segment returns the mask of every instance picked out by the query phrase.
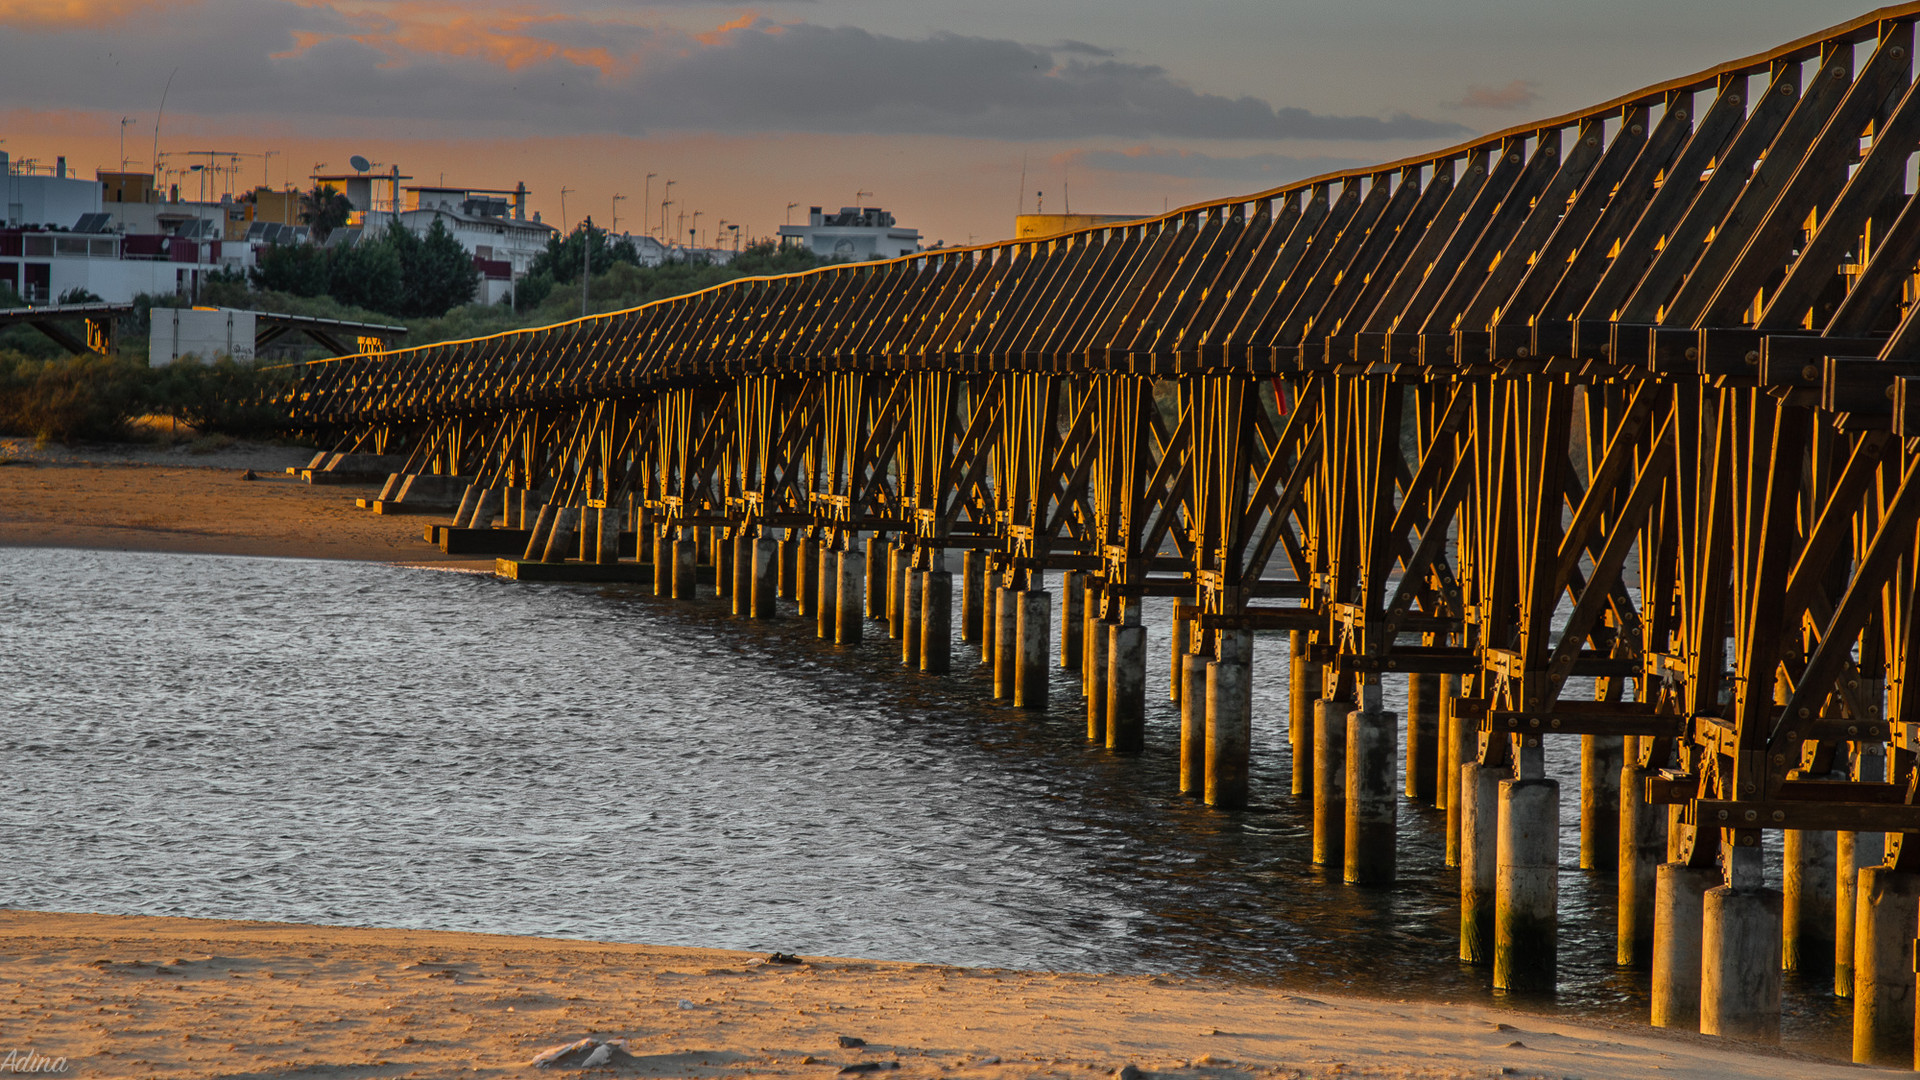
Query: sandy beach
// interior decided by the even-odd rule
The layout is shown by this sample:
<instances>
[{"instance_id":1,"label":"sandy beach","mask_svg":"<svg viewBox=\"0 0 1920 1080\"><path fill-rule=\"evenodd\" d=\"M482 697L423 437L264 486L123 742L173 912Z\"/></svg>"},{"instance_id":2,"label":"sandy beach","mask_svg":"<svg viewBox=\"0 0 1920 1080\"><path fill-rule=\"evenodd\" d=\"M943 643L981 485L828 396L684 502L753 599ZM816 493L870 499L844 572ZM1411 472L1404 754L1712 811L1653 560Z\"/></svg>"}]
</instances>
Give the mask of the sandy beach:
<instances>
[{"instance_id":1,"label":"sandy beach","mask_svg":"<svg viewBox=\"0 0 1920 1080\"><path fill-rule=\"evenodd\" d=\"M530 1063L544 1050L584 1040L625 1040L613 1064L585 1072L672 1077L827 1077L872 1072L901 1077L1090 1077L1133 1068L1146 1075L1225 1080L1259 1077L1463 1078L1497 1076L1599 1078L1839 1077L1861 1075L1858 1067L1754 1051L1719 1040L1596 1027L1479 1006L1356 1000L1165 976L1093 976L799 957L795 964L739 952L416 931L345 929L247 922L0 911L0 1028L11 1050L69 1060L72 1075L111 1077L420 1077L542 1075Z\"/></svg>"},{"instance_id":2,"label":"sandy beach","mask_svg":"<svg viewBox=\"0 0 1920 1080\"><path fill-rule=\"evenodd\" d=\"M865 1071L914 1076L1089 1077L1132 1068L1146 1075L1228 1080L1255 1077L1815 1078L1859 1075L1859 1067L1640 1025L1585 1025L1516 1010L1450 1003L1363 1000L1174 976L1106 976L960 968L807 957L790 964L738 952L464 934L0 910L0 1060L68 1062L68 1075L114 1077L418 1077L540 1075L529 1063L544 1050L587 1040L626 1040L605 1068L618 1075L690 1077L858 1075ZM379 517L354 506L367 487L308 487L281 471L311 455L303 449L243 446L200 457L153 449L38 450L0 446L20 463L0 467L0 544L365 560L460 567L420 541L424 517Z\"/></svg>"}]
</instances>

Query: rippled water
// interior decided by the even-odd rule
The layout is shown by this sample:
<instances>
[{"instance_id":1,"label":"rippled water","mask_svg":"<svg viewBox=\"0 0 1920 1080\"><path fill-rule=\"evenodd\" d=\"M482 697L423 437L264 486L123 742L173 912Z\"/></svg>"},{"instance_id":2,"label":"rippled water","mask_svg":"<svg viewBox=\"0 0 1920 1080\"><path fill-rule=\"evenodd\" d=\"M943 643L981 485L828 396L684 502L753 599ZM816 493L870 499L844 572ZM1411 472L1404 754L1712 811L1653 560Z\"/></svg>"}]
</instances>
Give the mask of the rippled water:
<instances>
[{"instance_id":1,"label":"rippled water","mask_svg":"<svg viewBox=\"0 0 1920 1080\"><path fill-rule=\"evenodd\" d=\"M1309 863L1310 809L1287 795L1285 635L1256 640L1254 811L1214 813L1177 794L1178 715L1166 699L1167 606L1149 604L1149 750L1132 758L1086 746L1075 673L1056 672L1050 716L995 706L975 649L957 644L954 675L907 673L879 623L857 649L820 642L796 618L756 624L725 617L716 603L673 603L617 588L519 585L481 576L356 563L0 548L0 742L10 794L0 802L0 842L10 858L0 902L15 907L538 934L962 964L1208 974L1397 997L1489 999L1487 972L1456 963L1457 873L1443 865L1444 815L1402 803L1401 883L1390 889L1347 888ZM1561 993L1542 1007L1630 1021L1645 1019L1645 976L1613 969L1613 875L1578 872L1577 739L1550 744L1549 770L1563 780ZM1787 1044L1845 1056L1844 1008L1820 987L1788 979Z\"/></svg>"}]
</instances>

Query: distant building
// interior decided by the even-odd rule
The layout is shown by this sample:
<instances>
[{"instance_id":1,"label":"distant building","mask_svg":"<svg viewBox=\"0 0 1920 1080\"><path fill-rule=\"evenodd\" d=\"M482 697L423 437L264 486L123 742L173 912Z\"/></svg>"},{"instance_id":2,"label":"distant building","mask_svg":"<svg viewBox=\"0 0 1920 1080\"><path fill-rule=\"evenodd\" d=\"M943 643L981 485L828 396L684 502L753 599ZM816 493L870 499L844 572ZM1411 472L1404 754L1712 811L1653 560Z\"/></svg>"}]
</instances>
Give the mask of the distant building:
<instances>
[{"instance_id":1,"label":"distant building","mask_svg":"<svg viewBox=\"0 0 1920 1080\"><path fill-rule=\"evenodd\" d=\"M396 214L402 225L417 235L426 235L437 220L474 256L474 264L481 274L481 286L474 302L492 304L504 299L558 230L541 222L538 212L527 218L528 189L522 182L513 189L489 189L440 186L405 187L405 207ZM396 215L393 211L358 205L360 227L367 232L383 229Z\"/></svg>"},{"instance_id":2,"label":"distant building","mask_svg":"<svg viewBox=\"0 0 1920 1080\"><path fill-rule=\"evenodd\" d=\"M67 174L66 157L60 157L53 168L44 172L29 158L14 163L5 152L0 152L0 210L4 210L3 224L10 227L56 224L62 226L70 225L82 215L100 210L102 201L100 183Z\"/></svg>"},{"instance_id":3,"label":"distant building","mask_svg":"<svg viewBox=\"0 0 1920 1080\"><path fill-rule=\"evenodd\" d=\"M1014 240L1035 239L1102 225L1141 220L1146 215L1078 214L1017 214Z\"/></svg>"},{"instance_id":4,"label":"distant building","mask_svg":"<svg viewBox=\"0 0 1920 1080\"><path fill-rule=\"evenodd\" d=\"M894 215L878 207L844 207L836 214L826 214L817 205L809 210L809 224L802 226L784 225L778 230L782 243L804 246L818 256L858 261L894 258L921 250L919 230L896 226Z\"/></svg>"}]
</instances>

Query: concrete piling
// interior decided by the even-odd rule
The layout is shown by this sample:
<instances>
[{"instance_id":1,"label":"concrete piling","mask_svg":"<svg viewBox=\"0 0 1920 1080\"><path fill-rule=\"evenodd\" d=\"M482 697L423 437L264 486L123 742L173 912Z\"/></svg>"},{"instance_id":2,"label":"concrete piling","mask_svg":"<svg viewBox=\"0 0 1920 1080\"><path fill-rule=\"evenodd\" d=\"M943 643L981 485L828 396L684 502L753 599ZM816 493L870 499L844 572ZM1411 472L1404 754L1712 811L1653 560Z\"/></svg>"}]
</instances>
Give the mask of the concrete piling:
<instances>
[{"instance_id":1,"label":"concrete piling","mask_svg":"<svg viewBox=\"0 0 1920 1080\"><path fill-rule=\"evenodd\" d=\"M655 597L666 598L672 595L674 557L668 527L657 525L652 529L651 545L653 565L653 593Z\"/></svg>"},{"instance_id":2,"label":"concrete piling","mask_svg":"<svg viewBox=\"0 0 1920 1080\"><path fill-rule=\"evenodd\" d=\"M1000 586L993 591L993 609L994 625L992 663L994 694L995 699L1011 701L1014 695L1018 663L1018 590Z\"/></svg>"},{"instance_id":3,"label":"concrete piling","mask_svg":"<svg viewBox=\"0 0 1920 1080\"><path fill-rule=\"evenodd\" d=\"M1176 704L1181 703L1183 687L1182 674L1185 656L1190 652L1191 634L1196 621L1184 613L1189 609L1184 605L1176 605L1171 628L1169 680L1169 700Z\"/></svg>"},{"instance_id":4,"label":"concrete piling","mask_svg":"<svg viewBox=\"0 0 1920 1080\"><path fill-rule=\"evenodd\" d=\"M529 542L521 558L526 561L537 561L544 557L547 542L557 508L549 504L539 507L530 530Z\"/></svg>"},{"instance_id":5,"label":"concrete piling","mask_svg":"<svg viewBox=\"0 0 1920 1080\"><path fill-rule=\"evenodd\" d=\"M851 541L847 550L839 553L838 610L835 627L835 642L842 645L858 644L862 640L865 611L865 591L867 559Z\"/></svg>"},{"instance_id":6,"label":"concrete piling","mask_svg":"<svg viewBox=\"0 0 1920 1080\"><path fill-rule=\"evenodd\" d=\"M829 543L820 543L818 551L818 558L814 572L818 583L815 620L817 637L826 640L834 640L839 617L840 559Z\"/></svg>"},{"instance_id":7,"label":"concrete piling","mask_svg":"<svg viewBox=\"0 0 1920 1080\"><path fill-rule=\"evenodd\" d=\"M596 518L595 556L594 561L599 564L611 564L619 561L621 530L621 515L615 507L602 508Z\"/></svg>"},{"instance_id":8,"label":"concrete piling","mask_svg":"<svg viewBox=\"0 0 1920 1080\"><path fill-rule=\"evenodd\" d=\"M1183 683L1180 707L1181 733L1179 785L1182 793L1204 795L1206 784L1208 743L1209 657L1191 653L1183 655L1180 677Z\"/></svg>"},{"instance_id":9,"label":"concrete piling","mask_svg":"<svg viewBox=\"0 0 1920 1080\"><path fill-rule=\"evenodd\" d=\"M982 630L982 595L985 582L983 553L967 550L961 555L961 642L977 644L981 640Z\"/></svg>"},{"instance_id":10,"label":"concrete piling","mask_svg":"<svg viewBox=\"0 0 1920 1080\"><path fill-rule=\"evenodd\" d=\"M1399 718L1389 711L1356 710L1348 716L1345 753L1346 769L1343 851L1344 881L1349 884L1371 886L1393 884L1397 871L1397 797L1394 788L1399 759L1398 734Z\"/></svg>"},{"instance_id":11,"label":"concrete piling","mask_svg":"<svg viewBox=\"0 0 1920 1080\"><path fill-rule=\"evenodd\" d=\"M1837 997L1848 998L1853 996L1855 977L1854 965L1856 951L1858 870L1881 864L1885 853L1885 833L1836 832L1835 885L1834 991Z\"/></svg>"},{"instance_id":12,"label":"concrete piling","mask_svg":"<svg viewBox=\"0 0 1920 1080\"><path fill-rule=\"evenodd\" d=\"M544 562L559 562L564 560L569 549L577 551L577 526L580 509L573 507L561 507L552 515L549 533L546 538L545 548L540 557Z\"/></svg>"},{"instance_id":13,"label":"concrete piling","mask_svg":"<svg viewBox=\"0 0 1920 1080\"><path fill-rule=\"evenodd\" d=\"M1407 742L1404 793L1407 798L1430 805L1436 805L1441 760L1440 731L1441 678L1438 674L1416 673L1407 678Z\"/></svg>"},{"instance_id":14,"label":"concrete piling","mask_svg":"<svg viewBox=\"0 0 1920 1080\"><path fill-rule=\"evenodd\" d=\"M1494 958L1496 931L1495 913L1497 882L1499 783L1510 775L1507 769L1484 766L1471 759L1461 767L1460 792L1460 960L1476 964L1490 964Z\"/></svg>"},{"instance_id":15,"label":"concrete piling","mask_svg":"<svg viewBox=\"0 0 1920 1080\"><path fill-rule=\"evenodd\" d=\"M1215 635L1216 660L1209 661L1204 657L1190 657L1204 676L1198 685L1190 682L1185 691L1201 690L1205 749L1202 793L1205 804L1223 809L1242 809L1248 804L1250 792L1251 712L1251 668L1252 632L1247 630L1222 630ZM1188 704L1183 697L1183 713Z\"/></svg>"},{"instance_id":16,"label":"concrete piling","mask_svg":"<svg viewBox=\"0 0 1920 1080\"><path fill-rule=\"evenodd\" d=\"M908 566L903 567L900 587L898 633L902 665L917 671L921 665L920 654L923 632L924 571Z\"/></svg>"},{"instance_id":17,"label":"concrete piling","mask_svg":"<svg viewBox=\"0 0 1920 1080\"><path fill-rule=\"evenodd\" d=\"M887 564L887 593L886 618L889 636L897 640L904 635L906 603L906 577L910 569L911 550L904 543L894 545L890 548Z\"/></svg>"},{"instance_id":18,"label":"concrete piling","mask_svg":"<svg viewBox=\"0 0 1920 1080\"><path fill-rule=\"evenodd\" d=\"M734 546L723 527L714 526L707 540L713 566L713 580L716 599L727 599L730 590L734 551ZM610 509L605 513L610 516L615 513Z\"/></svg>"},{"instance_id":19,"label":"concrete piling","mask_svg":"<svg viewBox=\"0 0 1920 1080\"><path fill-rule=\"evenodd\" d=\"M1496 854L1494 987L1511 992L1551 993L1557 979L1557 938L1559 783L1550 779L1510 779L1499 782Z\"/></svg>"},{"instance_id":20,"label":"concrete piling","mask_svg":"<svg viewBox=\"0 0 1920 1080\"><path fill-rule=\"evenodd\" d=\"M1761 852L1757 846L1734 849L1728 874L1735 882L1708 890L1703 899L1700 1020L1701 1033L1769 1042L1779 1040L1781 982L1781 893L1761 887ZM1906 933L1898 951L1908 987L1903 1014L1904 1043L1896 1060L1905 1067L1913 1061L1910 947L1913 934L1916 893L1908 893L1905 904ZM1859 1013L1856 1005L1856 1034Z\"/></svg>"},{"instance_id":21,"label":"concrete piling","mask_svg":"<svg viewBox=\"0 0 1920 1080\"><path fill-rule=\"evenodd\" d=\"M746 528L737 529L733 538L732 577L729 593L732 614L738 617L750 617L753 612L753 583L755 578L754 539L748 536Z\"/></svg>"},{"instance_id":22,"label":"concrete piling","mask_svg":"<svg viewBox=\"0 0 1920 1080\"><path fill-rule=\"evenodd\" d=\"M1830 831L1785 830L1783 844L1782 968L1788 971L1827 975L1833 962L1835 922L1835 875L1836 835Z\"/></svg>"},{"instance_id":23,"label":"concrete piling","mask_svg":"<svg viewBox=\"0 0 1920 1080\"><path fill-rule=\"evenodd\" d=\"M468 527L475 508L480 499L481 487L476 484L469 484L464 489L461 500L453 516L451 523L453 527L460 528Z\"/></svg>"},{"instance_id":24,"label":"concrete piling","mask_svg":"<svg viewBox=\"0 0 1920 1080\"><path fill-rule=\"evenodd\" d=\"M1692 867L1680 862L1666 862L1657 867L1655 890L1655 923L1653 943L1650 1022L1655 1026L1695 1030L1699 1027L1701 1002L1703 909L1705 893L1720 884L1722 873L1714 867Z\"/></svg>"},{"instance_id":25,"label":"concrete piling","mask_svg":"<svg viewBox=\"0 0 1920 1080\"><path fill-rule=\"evenodd\" d=\"M998 617L996 613L996 604L1001 587L996 576L989 573L983 578L981 590L980 609L982 623L979 644L981 655L981 663L991 666L996 663L998 644Z\"/></svg>"},{"instance_id":26,"label":"concrete piling","mask_svg":"<svg viewBox=\"0 0 1920 1080\"><path fill-rule=\"evenodd\" d=\"M1106 708L1106 747L1123 752L1138 752L1144 748L1146 641L1146 629L1135 621L1113 624L1109 629L1108 654L1108 698Z\"/></svg>"},{"instance_id":27,"label":"concrete piling","mask_svg":"<svg viewBox=\"0 0 1920 1080\"><path fill-rule=\"evenodd\" d=\"M1084 583L1086 575L1083 571L1071 570L1062 574L1059 667L1070 671L1081 667L1082 656L1085 591Z\"/></svg>"},{"instance_id":28,"label":"concrete piling","mask_svg":"<svg viewBox=\"0 0 1920 1080\"><path fill-rule=\"evenodd\" d=\"M497 517L503 509L503 500L491 489L481 488L478 492L472 514L468 520L468 528L484 529L492 527Z\"/></svg>"},{"instance_id":29,"label":"concrete piling","mask_svg":"<svg viewBox=\"0 0 1920 1080\"><path fill-rule=\"evenodd\" d=\"M817 617L820 585L819 569L820 565L819 544L815 539L802 537L797 541L795 576L797 580L796 601L801 618Z\"/></svg>"},{"instance_id":30,"label":"concrete piling","mask_svg":"<svg viewBox=\"0 0 1920 1080\"><path fill-rule=\"evenodd\" d=\"M781 599L798 602L800 598L800 555L803 542L797 529L787 530L787 537L778 545L778 594Z\"/></svg>"},{"instance_id":31,"label":"concrete piling","mask_svg":"<svg viewBox=\"0 0 1920 1080\"><path fill-rule=\"evenodd\" d=\"M777 616L777 597L780 541L764 532L753 543L753 579L751 585L751 615L757 619L771 619Z\"/></svg>"},{"instance_id":32,"label":"concrete piling","mask_svg":"<svg viewBox=\"0 0 1920 1080\"><path fill-rule=\"evenodd\" d=\"M1318 698L1315 703L1313 816L1312 823L1312 860L1315 865L1344 866L1345 817L1344 813L1346 732L1347 716L1353 709L1350 703Z\"/></svg>"},{"instance_id":33,"label":"concrete piling","mask_svg":"<svg viewBox=\"0 0 1920 1080\"><path fill-rule=\"evenodd\" d=\"M1621 768L1619 823L1618 827L1616 965L1625 968L1645 969L1651 962L1655 929L1655 876L1666 850L1666 815L1663 808L1646 803L1645 782L1654 771L1640 767L1636 748L1627 754Z\"/></svg>"},{"instance_id":34,"label":"concrete piling","mask_svg":"<svg viewBox=\"0 0 1920 1080\"><path fill-rule=\"evenodd\" d=\"M1051 595L1044 590L1031 589L1015 594L1018 609L1015 618L1016 649L1019 660L1014 679L1014 705L1026 709L1044 712L1048 706L1048 693L1051 668L1051 654L1049 637L1051 621Z\"/></svg>"},{"instance_id":35,"label":"concrete piling","mask_svg":"<svg viewBox=\"0 0 1920 1080\"><path fill-rule=\"evenodd\" d=\"M1619 787L1623 757L1623 737L1616 735L1583 735L1581 754L1581 821L1580 868L1584 870L1612 870L1617 868L1619 855L1620 800L1621 795Z\"/></svg>"},{"instance_id":36,"label":"concrete piling","mask_svg":"<svg viewBox=\"0 0 1920 1080\"><path fill-rule=\"evenodd\" d=\"M674 599L688 600L697 597L697 566L698 542L692 528L682 528L682 535L672 544L674 559L673 594Z\"/></svg>"},{"instance_id":37,"label":"concrete piling","mask_svg":"<svg viewBox=\"0 0 1920 1080\"><path fill-rule=\"evenodd\" d=\"M871 619L877 619L885 617L886 569L890 546L877 534L868 538L865 556L862 562L864 577L862 593L864 600L864 617Z\"/></svg>"},{"instance_id":38,"label":"concrete piling","mask_svg":"<svg viewBox=\"0 0 1920 1080\"><path fill-rule=\"evenodd\" d=\"M934 569L923 573L923 596L921 602L922 625L921 629L920 666L922 671L932 674L946 674L951 668L952 574L944 569Z\"/></svg>"},{"instance_id":39,"label":"concrete piling","mask_svg":"<svg viewBox=\"0 0 1920 1080\"><path fill-rule=\"evenodd\" d=\"M1920 875L1883 866L1872 866L1859 869L1856 893L1856 930L1853 972L1853 1060L1858 1063L1911 1068L1915 1063L1915 992L1914 947L1920 904ZM1777 989L1774 1020L1777 1034Z\"/></svg>"},{"instance_id":40,"label":"concrete piling","mask_svg":"<svg viewBox=\"0 0 1920 1080\"><path fill-rule=\"evenodd\" d=\"M1470 716L1460 716L1460 697L1449 697L1445 705L1447 746L1445 752L1450 761L1448 780L1445 858L1446 866L1461 866L1463 857L1463 804L1467 796L1463 789L1463 766L1477 760L1478 734L1477 725Z\"/></svg>"},{"instance_id":41,"label":"concrete piling","mask_svg":"<svg viewBox=\"0 0 1920 1080\"><path fill-rule=\"evenodd\" d=\"M1316 684L1318 673L1309 665L1306 653L1307 633L1292 630L1289 635L1289 741L1291 753L1290 793L1295 796L1310 796L1313 789L1313 757L1314 703L1319 696Z\"/></svg>"},{"instance_id":42,"label":"concrete piling","mask_svg":"<svg viewBox=\"0 0 1920 1080\"><path fill-rule=\"evenodd\" d=\"M1087 625L1088 631L1085 643L1087 726L1087 739L1097 745L1105 745L1107 740L1108 677L1109 625L1105 620L1090 614Z\"/></svg>"}]
</instances>

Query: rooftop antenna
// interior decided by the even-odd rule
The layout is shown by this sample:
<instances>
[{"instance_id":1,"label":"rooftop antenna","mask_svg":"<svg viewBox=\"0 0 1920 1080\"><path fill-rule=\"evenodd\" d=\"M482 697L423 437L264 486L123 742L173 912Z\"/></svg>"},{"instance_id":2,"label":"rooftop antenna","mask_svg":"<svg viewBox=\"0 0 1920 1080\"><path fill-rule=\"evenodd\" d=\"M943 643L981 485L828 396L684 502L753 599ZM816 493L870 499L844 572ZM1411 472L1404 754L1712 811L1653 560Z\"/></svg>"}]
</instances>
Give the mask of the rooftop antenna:
<instances>
[{"instance_id":1,"label":"rooftop antenna","mask_svg":"<svg viewBox=\"0 0 1920 1080\"><path fill-rule=\"evenodd\" d=\"M128 160L125 153L125 144L126 128L138 122L133 118L123 116L120 120L120 144L119 167L123 173L127 170Z\"/></svg>"},{"instance_id":2,"label":"rooftop antenna","mask_svg":"<svg viewBox=\"0 0 1920 1080\"><path fill-rule=\"evenodd\" d=\"M799 205L797 202L790 202L786 204L786 213L785 224L791 225L791 210Z\"/></svg>"},{"instance_id":3,"label":"rooftop antenna","mask_svg":"<svg viewBox=\"0 0 1920 1080\"><path fill-rule=\"evenodd\" d=\"M651 180L656 177L657 173L650 172L645 175L645 187L642 206L643 234L650 232L646 220L649 215L651 204Z\"/></svg>"},{"instance_id":4,"label":"rooftop antenna","mask_svg":"<svg viewBox=\"0 0 1920 1080\"><path fill-rule=\"evenodd\" d=\"M870 191L856 191L856 210L864 210L863 201L864 197L870 197L874 194Z\"/></svg>"},{"instance_id":5,"label":"rooftop antenna","mask_svg":"<svg viewBox=\"0 0 1920 1080\"><path fill-rule=\"evenodd\" d=\"M175 67L171 73L163 89L163 94L157 111L153 143L153 166L156 172L159 172L161 159L158 149L158 144L166 99L170 90L171 83L179 68Z\"/></svg>"},{"instance_id":6,"label":"rooftop antenna","mask_svg":"<svg viewBox=\"0 0 1920 1080\"><path fill-rule=\"evenodd\" d=\"M608 231L610 235L617 230L618 222L618 203L629 198L623 194L614 194L612 197L612 216Z\"/></svg>"},{"instance_id":7,"label":"rooftop antenna","mask_svg":"<svg viewBox=\"0 0 1920 1080\"><path fill-rule=\"evenodd\" d=\"M663 193L663 201L661 206L660 230L663 240L666 239L666 225L667 209L671 204L671 189L678 181L670 179L665 182Z\"/></svg>"},{"instance_id":8,"label":"rooftop antenna","mask_svg":"<svg viewBox=\"0 0 1920 1080\"><path fill-rule=\"evenodd\" d=\"M562 204L563 225L562 230L563 234L567 232L567 216L565 206L566 195L576 190L569 187L563 187L560 191L560 196Z\"/></svg>"}]
</instances>

